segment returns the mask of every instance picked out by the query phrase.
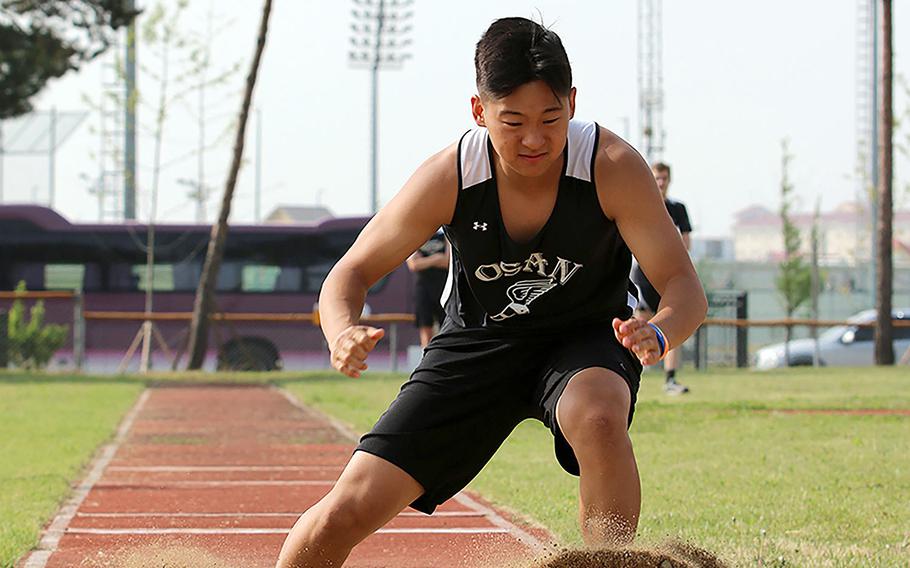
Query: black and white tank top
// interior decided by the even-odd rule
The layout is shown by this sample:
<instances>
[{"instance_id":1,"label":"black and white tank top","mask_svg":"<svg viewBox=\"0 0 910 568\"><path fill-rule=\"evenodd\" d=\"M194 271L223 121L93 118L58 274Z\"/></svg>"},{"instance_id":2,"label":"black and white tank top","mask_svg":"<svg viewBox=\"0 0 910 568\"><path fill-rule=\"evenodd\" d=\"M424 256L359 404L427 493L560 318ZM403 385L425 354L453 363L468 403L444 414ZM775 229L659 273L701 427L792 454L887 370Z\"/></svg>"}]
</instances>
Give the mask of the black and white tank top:
<instances>
[{"instance_id":1,"label":"black and white tank top","mask_svg":"<svg viewBox=\"0 0 910 568\"><path fill-rule=\"evenodd\" d=\"M467 132L460 140L458 150L459 191L452 222L442 228L451 243L450 269L442 300L449 317L460 327L524 331L557 331L571 326L629 318L636 301L630 293L629 278L631 255L614 222L605 216L598 200L594 180L594 166L599 129L596 123L572 120L569 125L564 164L554 208L548 221L530 241L523 243L513 241L504 227L498 197L492 146L486 129L478 128Z\"/></svg>"}]
</instances>

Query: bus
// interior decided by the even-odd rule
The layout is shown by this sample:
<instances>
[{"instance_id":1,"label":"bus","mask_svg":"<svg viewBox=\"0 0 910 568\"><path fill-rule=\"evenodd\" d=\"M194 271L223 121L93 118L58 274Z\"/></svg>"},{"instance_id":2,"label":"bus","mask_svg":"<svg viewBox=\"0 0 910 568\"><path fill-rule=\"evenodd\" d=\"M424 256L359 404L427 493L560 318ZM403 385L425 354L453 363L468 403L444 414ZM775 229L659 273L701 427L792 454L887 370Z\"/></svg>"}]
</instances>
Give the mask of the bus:
<instances>
[{"instance_id":1,"label":"bus","mask_svg":"<svg viewBox=\"0 0 910 568\"><path fill-rule=\"evenodd\" d=\"M143 312L146 292L151 287L154 313L191 312L211 231L211 225L155 224L155 257L153 282L146 282L146 225L135 221L112 224L71 223L51 208L33 205L0 205L0 290L13 290L23 281L29 291L79 290L85 314L106 312ZM307 224L231 225L217 282L216 311L231 314L279 314L316 312L318 293L329 270L353 243L369 218L331 218ZM312 320L275 321L250 319L212 322L204 368L265 370L329 368L329 355L320 330ZM136 319L86 319L84 335L84 369L88 372L114 372L121 364L142 323ZM370 289L365 314L413 314L413 278L402 264ZM413 324L397 324L395 360L390 360L393 346L388 334L370 358L371 369L395 368L408 357L405 347L419 343ZM185 347L190 322L180 319L155 322L162 339L177 353ZM73 326L75 313L71 302L47 300L45 321ZM50 368L71 368L74 360L72 332L66 346L55 355ZM175 363L160 350L153 351L152 369L170 369ZM0 300L0 309L8 309L12 299Z\"/></svg>"}]
</instances>

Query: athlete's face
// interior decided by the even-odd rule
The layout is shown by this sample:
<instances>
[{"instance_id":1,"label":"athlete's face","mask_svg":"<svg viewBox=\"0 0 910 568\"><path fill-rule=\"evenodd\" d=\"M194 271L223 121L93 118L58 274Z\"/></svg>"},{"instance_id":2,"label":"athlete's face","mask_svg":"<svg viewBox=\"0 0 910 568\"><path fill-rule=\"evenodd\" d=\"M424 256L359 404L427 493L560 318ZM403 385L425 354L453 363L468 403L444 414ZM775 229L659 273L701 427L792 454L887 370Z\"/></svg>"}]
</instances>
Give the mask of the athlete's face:
<instances>
[{"instance_id":1,"label":"athlete's face","mask_svg":"<svg viewBox=\"0 0 910 568\"><path fill-rule=\"evenodd\" d=\"M660 170L652 169L652 172L654 176L662 196L666 199L668 189L670 180L669 172Z\"/></svg>"},{"instance_id":2,"label":"athlete's face","mask_svg":"<svg viewBox=\"0 0 910 568\"><path fill-rule=\"evenodd\" d=\"M558 97L544 81L535 81L523 85L507 96L497 99L476 96L472 97L472 111L476 124L487 128L493 147L501 160L503 169L528 177L536 177L548 172L551 167L561 167L561 156L566 143L569 120L573 117L575 105L575 88L565 97Z\"/></svg>"}]
</instances>

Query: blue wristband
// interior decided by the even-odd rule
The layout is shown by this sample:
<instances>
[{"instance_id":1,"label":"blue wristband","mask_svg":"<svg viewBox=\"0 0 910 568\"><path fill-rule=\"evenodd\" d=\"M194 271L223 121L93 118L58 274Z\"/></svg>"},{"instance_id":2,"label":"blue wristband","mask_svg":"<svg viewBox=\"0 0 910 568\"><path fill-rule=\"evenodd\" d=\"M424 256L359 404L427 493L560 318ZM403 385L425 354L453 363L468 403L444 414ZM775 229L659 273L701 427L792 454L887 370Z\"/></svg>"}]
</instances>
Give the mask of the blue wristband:
<instances>
[{"instance_id":1,"label":"blue wristband","mask_svg":"<svg viewBox=\"0 0 910 568\"><path fill-rule=\"evenodd\" d=\"M660 353L660 360L666 355L668 345L664 334L660 328L655 324L648 322L648 325L655 331Z\"/></svg>"}]
</instances>

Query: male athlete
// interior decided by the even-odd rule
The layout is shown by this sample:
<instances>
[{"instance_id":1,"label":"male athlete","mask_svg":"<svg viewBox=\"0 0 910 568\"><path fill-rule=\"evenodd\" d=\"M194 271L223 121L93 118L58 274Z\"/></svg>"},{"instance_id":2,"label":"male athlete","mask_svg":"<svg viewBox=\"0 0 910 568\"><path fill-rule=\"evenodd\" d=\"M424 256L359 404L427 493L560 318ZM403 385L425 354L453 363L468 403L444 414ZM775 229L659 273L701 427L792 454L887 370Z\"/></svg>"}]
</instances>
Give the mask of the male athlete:
<instances>
[{"instance_id":1,"label":"male athlete","mask_svg":"<svg viewBox=\"0 0 910 568\"><path fill-rule=\"evenodd\" d=\"M656 162L651 168L668 213L671 219L678 230L686 250L690 249L690 235L692 228L685 205L678 201L671 199L667 195L671 178L671 171L670 166L662 162ZM639 302L636 312L637 317L650 320L658 309L661 299L660 295L647 278L638 263L633 262L631 279L639 289ZM681 344L677 344L668 353L664 361L665 379L664 389L666 393L674 395L688 393L690 389L675 380L681 356Z\"/></svg>"},{"instance_id":2,"label":"male athlete","mask_svg":"<svg viewBox=\"0 0 910 568\"><path fill-rule=\"evenodd\" d=\"M458 492L478 473L517 424L530 416L542 420L553 433L556 458L566 471L580 476L579 519L584 538L590 545L623 545L634 539L640 511L640 483L628 429L632 417L642 364L651 365L691 334L705 317L705 295L646 163L625 141L594 123L573 120L576 94L566 53L557 34L522 17L496 20L478 41L475 57L477 93L470 101L476 128L420 166L394 199L375 216L325 280L318 305L334 368L351 377L359 377L384 330L358 324L358 317L370 285L398 266L442 225L451 245L452 265L445 298L447 317L441 331L429 342L421 362L390 407L361 442L330 493L301 516L283 544L277 567L340 567L354 546L409 506L428 514ZM651 322L631 318L635 301L629 292L630 248L664 298Z\"/></svg>"}]
</instances>

